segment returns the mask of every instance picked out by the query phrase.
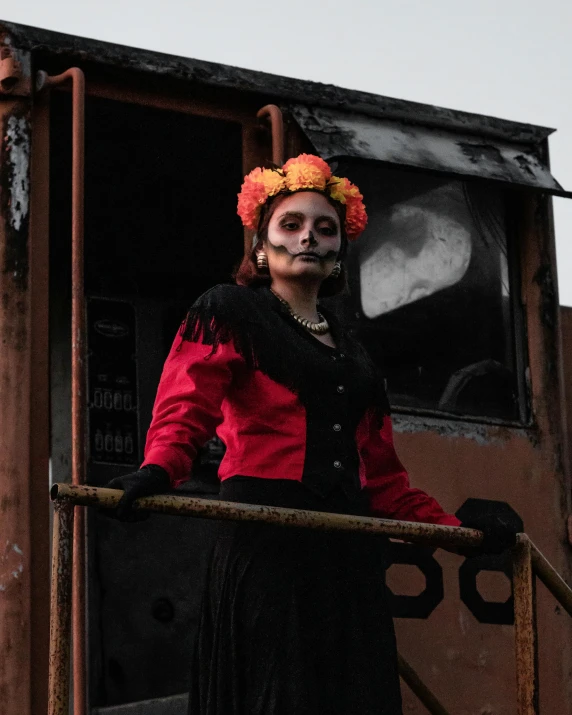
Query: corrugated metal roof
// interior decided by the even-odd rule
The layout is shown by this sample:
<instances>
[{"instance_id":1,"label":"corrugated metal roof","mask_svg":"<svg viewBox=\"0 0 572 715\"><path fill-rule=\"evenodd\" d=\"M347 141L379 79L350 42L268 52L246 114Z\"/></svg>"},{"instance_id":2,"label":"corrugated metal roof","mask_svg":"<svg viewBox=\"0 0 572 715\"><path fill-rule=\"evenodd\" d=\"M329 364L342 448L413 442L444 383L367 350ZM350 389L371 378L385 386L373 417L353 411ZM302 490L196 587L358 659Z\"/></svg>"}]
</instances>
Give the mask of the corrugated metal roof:
<instances>
[{"instance_id":1,"label":"corrugated metal roof","mask_svg":"<svg viewBox=\"0 0 572 715\"><path fill-rule=\"evenodd\" d=\"M555 195L572 197L572 192L566 192L551 174L549 168L543 163L530 145L510 142L500 139L493 140L469 134L463 135L439 128L414 125L328 109L297 105L289 107L291 112L323 158L330 160L345 157L373 160L395 165L443 173L454 176L482 178L548 192Z\"/></svg>"}]
</instances>

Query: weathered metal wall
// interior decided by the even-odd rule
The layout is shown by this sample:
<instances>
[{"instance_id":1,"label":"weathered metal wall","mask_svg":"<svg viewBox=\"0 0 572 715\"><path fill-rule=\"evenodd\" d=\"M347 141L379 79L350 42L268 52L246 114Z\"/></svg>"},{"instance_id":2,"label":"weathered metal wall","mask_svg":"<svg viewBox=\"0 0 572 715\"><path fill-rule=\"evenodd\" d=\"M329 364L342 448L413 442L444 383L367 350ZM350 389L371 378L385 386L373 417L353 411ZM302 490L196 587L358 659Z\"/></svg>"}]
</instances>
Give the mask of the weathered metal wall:
<instances>
[{"instance_id":1,"label":"weathered metal wall","mask_svg":"<svg viewBox=\"0 0 572 715\"><path fill-rule=\"evenodd\" d=\"M42 157L47 120L24 93L0 97L1 144L0 151L0 405L0 715L42 713L41 699L45 683L42 623L46 625L47 457L44 441L47 434L48 351L45 334L47 264L45 230L47 192ZM526 531L570 583L572 573L566 523L570 510L570 488L564 442L562 364L553 236L549 200L532 195L520 201L518 235L521 269L521 297L524 310L533 420L527 426L491 425L481 421L397 414L395 420L397 447L414 483L437 496L446 508L454 512L469 496L506 501L523 517ZM460 715L508 715L515 710L514 626L479 623L459 597L459 571L463 558L440 551L434 557L444 570L444 598L427 619L397 619L400 650L451 711ZM229 92L229 102L240 103L240 93L249 94L243 113L283 94L285 98L352 107L352 96L332 87L315 94L311 85L217 66L121 51L117 48L101 49L88 42L83 49L69 39L30 31L29 38L20 27L17 42L53 47L57 63L68 65L81 55L90 65L94 81L89 91L135 103L153 103L159 76L163 107L189 112L187 95L170 91L167 78L193 83L194 100L203 115L214 114L209 83ZM572 623L543 588L538 588L541 712L572 713ZM529 127L483 119L481 129L490 136L501 134L510 140L543 139L546 134ZM355 96L370 116L416 114L416 106ZM459 130L469 126L478 133L479 118L425 109L416 118L424 117L432 125L448 124ZM476 580L484 598L504 601L509 595L508 581L501 575L482 573ZM568 407L572 404L572 316L566 309L562 314ZM391 566L388 582L397 593L423 588L423 580L410 570ZM101 63L122 72L122 82L132 69L139 93L142 87L150 93L144 98L119 86L117 76L95 71L101 50ZM255 124L244 124L244 162L247 169L258 161ZM421 715L425 710L405 689L405 714ZM30 141L34 138L35 179L30 197ZM30 201L35 224L29 229ZM287 136L290 148L297 143Z\"/></svg>"},{"instance_id":2,"label":"weathered metal wall","mask_svg":"<svg viewBox=\"0 0 572 715\"><path fill-rule=\"evenodd\" d=\"M8 37L0 34L0 69L2 76L0 91L0 364L0 587L0 711L3 715L44 711L47 686L46 674L48 609L41 606L48 600L48 550L49 508L45 490L48 484L46 402L47 386L44 371L47 365L45 321L45 262L36 251L40 225L31 226L32 200L30 188L32 174L39 180L43 164L41 156L32 166L31 136L33 116L30 98L30 55L12 48ZM7 58L13 68L7 82L2 61ZM38 204L37 218L42 211Z\"/></svg>"},{"instance_id":3,"label":"weathered metal wall","mask_svg":"<svg viewBox=\"0 0 572 715\"><path fill-rule=\"evenodd\" d=\"M523 517L525 529L566 579L571 583L571 551L565 523L570 512L570 487L567 472L562 412L564 395L560 378L561 361L554 242L551 229L549 200L533 196L521 204L523 220L519 232L522 262L522 300L525 308L533 418L530 427L489 426L469 422L399 416L396 420L397 446L415 484L436 495L447 509L455 511L468 496L506 501ZM516 689L514 655L514 628L510 625L480 624L459 598L459 557L439 551L436 558L444 568L445 599L427 620L397 620L397 630L401 651L452 712L462 715L482 714L507 715L514 712ZM538 588L540 667L540 712L572 713L572 623L544 588ZM477 582L487 600L504 600L511 594L508 583L500 573L494 581L485 573ZM405 712L421 715L423 709L406 694Z\"/></svg>"},{"instance_id":4,"label":"weathered metal wall","mask_svg":"<svg viewBox=\"0 0 572 715\"><path fill-rule=\"evenodd\" d=\"M572 471L572 366L572 307L561 306L560 311L560 315L562 342L563 372L565 410L567 442L567 462L569 471ZM572 546L572 517L569 526L569 541Z\"/></svg>"}]
</instances>

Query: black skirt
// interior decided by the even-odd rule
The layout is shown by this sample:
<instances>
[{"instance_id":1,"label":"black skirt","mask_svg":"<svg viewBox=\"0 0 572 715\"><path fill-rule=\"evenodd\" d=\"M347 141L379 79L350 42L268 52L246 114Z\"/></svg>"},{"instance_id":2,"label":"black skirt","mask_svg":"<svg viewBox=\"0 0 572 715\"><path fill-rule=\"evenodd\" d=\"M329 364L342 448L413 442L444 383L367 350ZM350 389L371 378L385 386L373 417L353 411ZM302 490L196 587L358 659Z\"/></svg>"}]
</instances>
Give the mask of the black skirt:
<instances>
[{"instance_id":1,"label":"black skirt","mask_svg":"<svg viewBox=\"0 0 572 715\"><path fill-rule=\"evenodd\" d=\"M388 606L384 576L385 539L369 535L322 531L262 524L221 522L207 577L190 688L189 715L402 715L394 629ZM325 500L314 495L299 482L236 477L223 482L220 498L224 500L364 515L366 508L358 493L353 498L339 489Z\"/></svg>"}]
</instances>

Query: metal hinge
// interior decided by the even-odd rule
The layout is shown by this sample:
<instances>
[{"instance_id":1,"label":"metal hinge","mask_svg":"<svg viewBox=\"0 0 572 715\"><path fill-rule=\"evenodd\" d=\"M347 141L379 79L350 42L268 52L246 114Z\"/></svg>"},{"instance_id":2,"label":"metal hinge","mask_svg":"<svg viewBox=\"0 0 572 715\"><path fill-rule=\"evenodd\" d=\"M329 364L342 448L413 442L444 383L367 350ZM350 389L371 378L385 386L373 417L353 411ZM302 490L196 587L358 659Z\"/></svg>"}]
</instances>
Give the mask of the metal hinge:
<instances>
[{"instance_id":1,"label":"metal hinge","mask_svg":"<svg viewBox=\"0 0 572 715\"><path fill-rule=\"evenodd\" d=\"M0 48L0 93L5 94L10 94L14 89L16 85L22 76L22 70L20 62L16 61L13 55L11 48L7 47Z\"/></svg>"}]
</instances>

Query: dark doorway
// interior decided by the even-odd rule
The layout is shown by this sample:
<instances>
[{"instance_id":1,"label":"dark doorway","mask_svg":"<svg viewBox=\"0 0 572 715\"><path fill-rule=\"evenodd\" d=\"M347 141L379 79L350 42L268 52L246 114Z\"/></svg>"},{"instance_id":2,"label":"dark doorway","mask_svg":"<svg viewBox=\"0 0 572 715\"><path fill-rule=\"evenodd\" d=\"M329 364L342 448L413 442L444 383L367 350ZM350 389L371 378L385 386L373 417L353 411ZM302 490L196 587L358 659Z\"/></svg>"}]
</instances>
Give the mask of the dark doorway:
<instances>
[{"instance_id":1,"label":"dark doorway","mask_svg":"<svg viewBox=\"0 0 572 715\"><path fill-rule=\"evenodd\" d=\"M109 100L88 98L86 106L85 249L85 289L88 300L88 482L101 486L114 476L134 470L141 460L154 397L163 362L189 305L210 286L230 280L231 271L243 253L243 233L236 211L236 197L242 178L242 126L238 123ZM89 610L88 619L90 707L152 699L186 691L204 571L211 543L211 524L199 520L154 516L140 524L121 524L95 512L88 515ZM51 108L50 222L52 407L52 480L69 480L70 286L71 105L67 94L54 93ZM212 458L199 463L190 487L200 494L214 494Z\"/></svg>"}]
</instances>

